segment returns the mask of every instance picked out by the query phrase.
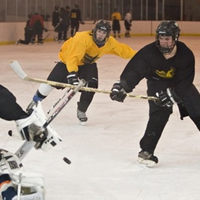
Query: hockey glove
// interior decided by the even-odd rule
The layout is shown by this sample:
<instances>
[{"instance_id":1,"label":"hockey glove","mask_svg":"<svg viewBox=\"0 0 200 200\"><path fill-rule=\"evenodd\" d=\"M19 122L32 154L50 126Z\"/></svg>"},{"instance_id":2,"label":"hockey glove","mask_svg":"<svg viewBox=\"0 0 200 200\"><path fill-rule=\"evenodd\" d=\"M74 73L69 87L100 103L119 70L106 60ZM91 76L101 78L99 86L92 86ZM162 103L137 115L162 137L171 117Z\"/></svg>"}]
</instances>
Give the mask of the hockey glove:
<instances>
[{"instance_id":1,"label":"hockey glove","mask_svg":"<svg viewBox=\"0 0 200 200\"><path fill-rule=\"evenodd\" d=\"M158 98L159 99L155 101L155 104L162 107L172 107L172 105L176 103L180 103L180 99L179 98L173 90L174 89L168 88L167 87L166 91L157 92L156 95Z\"/></svg>"},{"instance_id":2,"label":"hockey glove","mask_svg":"<svg viewBox=\"0 0 200 200\"><path fill-rule=\"evenodd\" d=\"M79 83L78 77L76 72L72 72L70 73L69 73L67 77L68 83L74 85L78 85Z\"/></svg>"},{"instance_id":3,"label":"hockey glove","mask_svg":"<svg viewBox=\"0 0 200 200\"><path fill-rule=\"evenodd\" d=\"M112 86L110 97L111 99L116 101L123 102L126 97L127 96L125 91L121 83L120 82L118 83L114 83L113 88Z\"/></svg>"}]
</instances>

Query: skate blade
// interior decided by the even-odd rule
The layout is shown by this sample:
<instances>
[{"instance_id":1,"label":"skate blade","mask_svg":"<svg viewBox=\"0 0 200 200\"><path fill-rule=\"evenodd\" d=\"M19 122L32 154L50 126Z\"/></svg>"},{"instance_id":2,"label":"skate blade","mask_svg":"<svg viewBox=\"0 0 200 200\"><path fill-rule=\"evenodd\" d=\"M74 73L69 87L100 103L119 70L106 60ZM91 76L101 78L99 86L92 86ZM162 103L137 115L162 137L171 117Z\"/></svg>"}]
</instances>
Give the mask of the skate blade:
<instances>
[{"instance_id":1,"label":"skate blade","mask_svg":"<svg viewBox=\"0 0 200 200\"><path fill-rule=\"evenodd\" d=\"M137 160L137 163L142 166L144 166L150 168L154 167L157 163L151 160L146 160L144 159L139 157Z\"/></svg>"},{"instance_id":2,"label":"skate blade","mask_svg":"<svg viewBox=\"0 0 200 200\"><path fill-rule=\"evenodd\" d=\"M79 121L79 124L83 126L85 126L85 123L87 123L83 121Z\"/></svg>"}]
</instances>

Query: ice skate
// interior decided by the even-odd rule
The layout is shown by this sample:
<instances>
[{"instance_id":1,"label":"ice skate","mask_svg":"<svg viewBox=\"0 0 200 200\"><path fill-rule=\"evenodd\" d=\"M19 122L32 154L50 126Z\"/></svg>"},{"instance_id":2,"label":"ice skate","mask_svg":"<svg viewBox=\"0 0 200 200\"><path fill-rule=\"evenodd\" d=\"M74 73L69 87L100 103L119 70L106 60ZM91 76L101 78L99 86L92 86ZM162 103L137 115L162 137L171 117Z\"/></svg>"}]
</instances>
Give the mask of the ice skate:
<instances>
[{"instance_id":1,"label":"ice skate","mask_svg":"<svg viewBox=\"0 0 200 200\"><path fill-rule=\"evenodd\" d=\"M158 163L158 158L152 154L146 151L143 151L143 150L139 152L138 156L137 163L143 165L143 166L152 167L156 164Z\"/></svg>"},{"instance_id":2,"label":"ice skate","mask_svg":"<svg viewBox=\"0 0 200 200\"><path fill-rule=\"evenodd\" d=\"M77 117L79 120L81 125L85 125L85 123L87 120L86 113L81 111L78 109L77 110Z\"/></svg>"}]
</instances>

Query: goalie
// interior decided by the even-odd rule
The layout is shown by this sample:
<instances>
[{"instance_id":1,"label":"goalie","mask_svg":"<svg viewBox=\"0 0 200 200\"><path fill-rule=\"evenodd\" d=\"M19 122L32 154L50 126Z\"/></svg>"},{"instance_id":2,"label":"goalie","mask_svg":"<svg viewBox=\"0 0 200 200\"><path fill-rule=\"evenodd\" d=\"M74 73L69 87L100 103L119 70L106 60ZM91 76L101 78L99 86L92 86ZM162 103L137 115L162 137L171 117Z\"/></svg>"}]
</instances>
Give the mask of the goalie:
<instances>
[{"instance_id":1,"label":"goalie","mask_svg":"<svg viewBox=\"0 0 200 200\"><path fill-rule=\"evenodd\" d=\"M34 141L35 143L35 148L44 150L42 151L47 151L61 141L61 139L55 130L49 125L45 129L43 126L46 121L46 117L43 111L42 107L40 102L34 106L33 111L30 115L26 113L16 101L16 97L6 88L0 85L0 118L9 121L15 121L17 126L17 127L21 140ZM1 194L4 200L17 200L15 196L16 192L14 192L15 188L13 182L17 184L17 179L19 178L19 174L14 173L19 173L21 164L19 158L14 154L8 152L4 150L0 152L0 165L1 173L4 173L0 177L0 188ZM40 200L43 198L20 198L23 199L28 199L26 200L36 199ZM13 166L15 169L13 175ZM4 192L8 190L10 192ZM11 171L7 169L12 169Z\"/></svg>"}]
</instances>

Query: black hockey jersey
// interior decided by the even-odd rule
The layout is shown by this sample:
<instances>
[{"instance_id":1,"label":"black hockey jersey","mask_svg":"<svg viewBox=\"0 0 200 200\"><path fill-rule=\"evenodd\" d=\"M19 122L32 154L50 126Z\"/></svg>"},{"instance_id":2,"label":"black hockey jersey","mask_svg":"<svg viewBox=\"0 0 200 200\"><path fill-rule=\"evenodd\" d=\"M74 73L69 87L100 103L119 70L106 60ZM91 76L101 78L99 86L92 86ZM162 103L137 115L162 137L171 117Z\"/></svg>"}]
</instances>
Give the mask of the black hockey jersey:
<instances>
[{"instance_id":1,"label":"black hockey jersey","mask_svg":"<svg viewBox=\"0 0 200 200\"><path fill-rule=\"evenodd\" d=\"M156 86L154 91L157 92L160 90L166 89L166 87L173 87L176 91L179 96L183 97L186 90L189 85L191 85L194 79L194 66L195 62L193 53L183 42L176 42L177 50L176 54L173 58L166 59L157 47L154 42L146 46L139 51L130 61L125 68L121 75L121 79L126 79L130 88L133 89L143 78L147 79L149 84L152 84ZM154 93L150 95L155 95ZM159 83L159 86L156 85Z\"/></svg>"},{"instance_id":2,"label":"black hockey jersey","mask_svg":"<svg viewBox=\"0 0 200 200\"><path fill-rule=\"evenodd\" d=\"M81 11L78 9L72 9L70 15L71 23L76 22L82 21L81 16Z\"/></svg>"},{"instance_id":3,"label":"black hockey jersey","mask_svg":"<svg viewBox=\"0 0 200 200\"><path fill-rule=\"evenodd\" d=\"M194 56L192 52L183 42L177 41L176 43L177 49L176 54L172 58L166 59L157 47L155 42L152 43L142 48L129 62L126 66L121 75L120 79L126 81L130 89L130 90L126 92L131 92L134 87L143 79L146 78L148 87L147 94L151 96L155 96L157 92L164 91L167 87L173 88L175 92L180 98L188 113L191 118L196 118L194 117L200 116L200 95L193 83L195 72L195 60Z\"/></svg>"}]
</instances>

